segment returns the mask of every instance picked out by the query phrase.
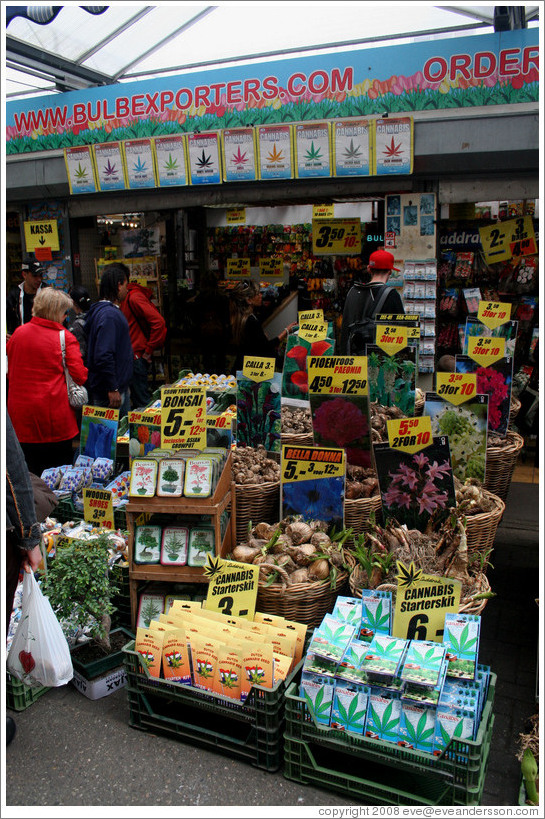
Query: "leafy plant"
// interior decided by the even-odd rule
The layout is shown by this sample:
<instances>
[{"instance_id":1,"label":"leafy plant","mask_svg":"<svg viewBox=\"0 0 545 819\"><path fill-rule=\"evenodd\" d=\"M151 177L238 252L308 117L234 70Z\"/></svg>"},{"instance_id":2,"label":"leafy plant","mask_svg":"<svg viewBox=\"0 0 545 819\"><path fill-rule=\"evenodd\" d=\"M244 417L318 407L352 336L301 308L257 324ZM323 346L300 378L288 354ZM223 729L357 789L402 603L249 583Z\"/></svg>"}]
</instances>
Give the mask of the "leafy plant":
<instances>
[{"instance_id":1,"label":"leafy plant","mask_svg":"<svg viewBox=\"0 0 545 819\"><path fill-rule=\"evenodd\" d=\"M117 609L111 602L118 590L118 585L113 572L108 572L108 563L110 542L107 534L102 534L97 539L87 541L76 539L57 550L54 560L49 565L42 587L59 619L66 619L80 627L89 626L91 637L107 653L110 649L109 635L111 623L111 614Z\"/></svg>"}]
</instances>

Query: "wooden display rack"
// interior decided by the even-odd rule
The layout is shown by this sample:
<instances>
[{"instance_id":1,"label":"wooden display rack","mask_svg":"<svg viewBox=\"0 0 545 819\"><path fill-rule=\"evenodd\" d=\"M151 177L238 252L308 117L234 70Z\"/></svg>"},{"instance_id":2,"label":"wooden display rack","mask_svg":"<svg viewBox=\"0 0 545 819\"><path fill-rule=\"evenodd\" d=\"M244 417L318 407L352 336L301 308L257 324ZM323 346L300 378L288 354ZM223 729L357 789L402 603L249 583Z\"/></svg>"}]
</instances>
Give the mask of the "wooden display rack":
<instances>
[{"instance_id":1,"label":"wooden display rack","mask_svg":"<svg viewBox=\"0 0 545 819\"><path fill-rule=\"evenodd\" d=\"M134 543L136 518L143 514L150 516L154 514L175 515L205 515L210 516L215 535L216 556L225 557L236 544L236 500L235 485L232 479L232 454L229 453L226 463L213 495L208 498L169 498L156 497L144 499L131 498L126 507L127 528L129 533L128 546L129 570L129 586L132 626L135 630L138 610L138 583L144 581L183 583L206 583L203 567L177 566L165 566L157 564L146 565L134 563ZM221 514L230 507L230 519L223 537L221 537Z\"/></svg>"}]
</instances>

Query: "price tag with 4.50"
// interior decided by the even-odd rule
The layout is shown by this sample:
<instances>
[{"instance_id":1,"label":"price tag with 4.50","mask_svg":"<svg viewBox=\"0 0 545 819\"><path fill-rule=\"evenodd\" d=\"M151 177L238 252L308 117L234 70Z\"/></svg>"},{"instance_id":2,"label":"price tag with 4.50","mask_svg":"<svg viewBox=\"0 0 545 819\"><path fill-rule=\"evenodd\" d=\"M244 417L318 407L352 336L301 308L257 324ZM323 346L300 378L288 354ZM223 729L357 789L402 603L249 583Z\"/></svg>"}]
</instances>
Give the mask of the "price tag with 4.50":
<instances>
[{"instance_id":1,"label":"price tag with 4.50","mask_svg":"<svg viewBox=\"0 0 545 819\"><path fill-rule=\"evenodd\" d=\"M367 356L328 356L316 357L312 356L308 360L308 374L309 392L328 395L368 395Z\"/></svg>"},{"instance_id":2,"label":"price tag with 4.50","mask_svg":"<svg viewBox=\"0 0 545 819\"><path fill-rule=\"evenodd\" d=\"M387 420L388 443L390 447L411 454L415 454L432 443L432 434L431 419L428 415L418 417Z\"/></svg>"},{"instance_id":3,"label":"price tag with 4.50","mask_svg":"<svg viewBox=\"0 0 545 819\"><path fill-rule=\"evenodd\" d=\"M436 393L453 405L460 405L475 397L476 393L476 373L458 373L438 372L436 378Z\"/></svg>"},{"instance_id":4,"label":"price tag with 4.50","mask_svg":"<svg viewBox=\"0 0 545 819\"><path fill-rule=\"evenodd\" d=\"M193 448L202 449L206 446L206 395L204 386L195 386L193 387L166 387L161 390L161 446L166 448L173 449Z\"/></svg>"}]
</instances>

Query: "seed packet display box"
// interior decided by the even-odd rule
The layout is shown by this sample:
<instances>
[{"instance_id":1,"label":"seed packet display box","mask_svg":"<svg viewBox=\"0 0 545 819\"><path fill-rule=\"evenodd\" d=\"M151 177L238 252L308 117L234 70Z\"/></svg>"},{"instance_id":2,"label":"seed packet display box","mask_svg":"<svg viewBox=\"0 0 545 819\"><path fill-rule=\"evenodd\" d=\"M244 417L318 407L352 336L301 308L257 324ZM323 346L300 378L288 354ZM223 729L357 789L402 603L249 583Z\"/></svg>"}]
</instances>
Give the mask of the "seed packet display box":
<instances>
[{"instance_id":1,"label":"seed packet display box","mask_svg":"<svg viewBox=\"0 0 545 819\"><path fill-rule=\"evenodd\" d=\"M149 565L135 563L135 530L137 518L143 514L154 517L154 522L164 527L172 525L184 526L183 515L201 515L210 517L210 524L214 531L217 556L225 557L236 544L236 501L235 488L232 478L232 456L230 452L212 496L207 498L169 498L161 497L131 498L126 507L127 527L129 534L129 577L132 627L135 628L138 608L138 583L151 581L181 583L205 582L203 566ZM221 515L228 508L230 513L230 518L222 540L221 533Z\"/></svg>"}]
</instances>

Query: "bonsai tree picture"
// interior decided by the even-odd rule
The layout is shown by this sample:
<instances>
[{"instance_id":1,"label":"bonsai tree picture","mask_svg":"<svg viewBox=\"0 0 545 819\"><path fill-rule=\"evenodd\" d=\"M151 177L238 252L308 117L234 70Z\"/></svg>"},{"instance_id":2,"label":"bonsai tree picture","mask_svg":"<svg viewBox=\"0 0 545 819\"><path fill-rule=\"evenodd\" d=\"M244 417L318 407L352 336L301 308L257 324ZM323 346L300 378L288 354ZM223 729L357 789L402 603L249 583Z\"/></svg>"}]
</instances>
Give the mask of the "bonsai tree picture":
<instances>
[{"instance_id":1,"label":"bonsai tree picture","mask_svg":"<svg viewBox=\"0 0 545 819\"><path fill-rule=\"evenodd\" d=\"M162 478L164 482L162 486L163 491L174 492L176 487L175 485L177 480L179 476L178 472L171 466L169 466L162 472Z\"/></svg>"},{"instance_id":2,"label":"bonsai tree picture","mask_svg":"<svg viewBox=\"0 0 545 819\"><path fill-rule=\"evenodd\" d=\"M108 570L109 546L108 534L103 534L94 540L83 540L75 539L67 545L59 548L49 566L42 584L43 593L48 597L51 605L60 620L66 619L80 627L88 626L93 641L107 653L110 651L110 640L111 614L116 610L112 603L113 597L118 591L118 585L113 573Z\"/></svg>"}]
</instances>

